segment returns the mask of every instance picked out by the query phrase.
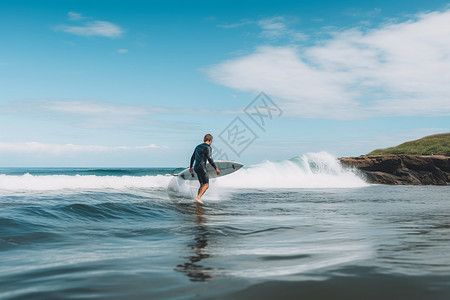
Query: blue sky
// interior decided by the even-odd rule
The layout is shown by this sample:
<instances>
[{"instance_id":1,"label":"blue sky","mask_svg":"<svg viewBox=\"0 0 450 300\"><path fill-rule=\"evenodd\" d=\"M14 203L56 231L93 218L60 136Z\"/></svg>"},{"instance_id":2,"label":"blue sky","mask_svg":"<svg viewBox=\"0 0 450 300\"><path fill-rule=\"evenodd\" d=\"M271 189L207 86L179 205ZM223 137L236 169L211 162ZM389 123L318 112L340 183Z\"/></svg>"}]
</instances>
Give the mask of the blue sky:
<instances>
[{"instance_id":1,"label":"blue sky","mask_svg":"<svg viewBox=\"0 0 450 300\"><path fill-rule=\"evenodd\" d=\"M97 1L15 1L1 0L0 8L0 166L186 166L193 149L207 132L213 134L216 155L221 150L228 158L248 164L293 158L308 152L326 151L336 156L351 156L365 154L376 148L391 146L427 135L450 131L450 6L448 1ZM281 110L261 118L266 121L262 128L246 113L261 101L261 91ZM237 117L256 137L233 147L229 129Z\"/></svg>"}]
</instances>

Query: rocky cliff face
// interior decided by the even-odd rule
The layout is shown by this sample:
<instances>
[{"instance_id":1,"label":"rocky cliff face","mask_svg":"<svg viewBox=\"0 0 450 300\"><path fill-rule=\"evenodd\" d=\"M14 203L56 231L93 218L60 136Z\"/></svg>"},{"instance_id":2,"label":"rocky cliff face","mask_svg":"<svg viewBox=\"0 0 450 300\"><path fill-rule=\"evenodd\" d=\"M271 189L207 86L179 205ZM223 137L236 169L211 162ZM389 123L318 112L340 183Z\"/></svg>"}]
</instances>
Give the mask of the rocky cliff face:
<instances>
[{"instance_id":1,"label":"rocky cliff face","mask_svg":"<svg viewBox=\"0 0 450 300\"><path fill-rule=\"evenodd\" d=\"M340 158L341 163L344 167L355 168L361 171L365 176L368 182L380 184L405 185L450 185L450 156L445 156L437 155L431 156L409 155L374 155L372 156L365 156Z\"/></svg>"}]
</instances>

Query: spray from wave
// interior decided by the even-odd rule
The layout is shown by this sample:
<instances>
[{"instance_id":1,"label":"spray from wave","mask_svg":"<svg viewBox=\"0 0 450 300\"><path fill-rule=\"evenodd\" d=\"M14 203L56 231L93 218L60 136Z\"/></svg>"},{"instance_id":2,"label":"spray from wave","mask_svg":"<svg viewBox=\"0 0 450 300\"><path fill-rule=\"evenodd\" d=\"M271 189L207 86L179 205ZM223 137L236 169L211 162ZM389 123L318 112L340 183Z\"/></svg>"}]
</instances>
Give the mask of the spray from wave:
<instances>
[{"instance_id":1,"label":"spray from wave","mask_svg":"<svg viewBox=\"0 0 450 300\"><path fill-rule=\"evenodd\" d=\"M259 164L243 168L233 174L216 179L212 185L214 189L253 188L259 189L272 188L351 188L367 186L366 182L350 170L343 169L336 158L325 152L306 154L292 159L274 162L266 161ZM106 176L88 175L32 175L27 173L23 175L0 175L0 190L15 191L53 191L69 189L73 190L112 189L146 188L153 189L169 189L188 192L192 194L198 187L198 181L187 181L162 174L158 175L134 176L118 176L110 175ZM176 187L172 179L176 179Z\"/></svg>"},{"instance_id":2,"label":"spray from wave","mask_svg":"<svg viewBox=\"0 0 450 300\"><path fill-rule=\"evenodd\" d=\"M344 169L336 158L328 153L323 152L317 153L309 153L292 159L275 162L267 161L240 170L234 174L217 180L217 185L221 187L232 188L331 188L351 188L367 186L368 184L360 177L351 170Z\"/></svg>"},{"instance_id":3,"label":"spray from wave","mask_svg":"<svg viewBox=\"0 0 450 300\"><path fill-rule=\"evenodd\" d=\"M336 158L325 152L307 154L292 159L274 162L270 161L266 161L259 164L243 168L233 174L216 179L212 185L207 197L211 197L211 194L217 193L220 194L219 190L242 189L248 188L255 189L299 188L354 188L368 186L365 181L351 170L344 169ZM170 196L178 196L191 198L195 197L197 190L199 184L195 181L185 181L179 178L174 178L169 184L168 190Z\"/></svg>"}]
</instances>

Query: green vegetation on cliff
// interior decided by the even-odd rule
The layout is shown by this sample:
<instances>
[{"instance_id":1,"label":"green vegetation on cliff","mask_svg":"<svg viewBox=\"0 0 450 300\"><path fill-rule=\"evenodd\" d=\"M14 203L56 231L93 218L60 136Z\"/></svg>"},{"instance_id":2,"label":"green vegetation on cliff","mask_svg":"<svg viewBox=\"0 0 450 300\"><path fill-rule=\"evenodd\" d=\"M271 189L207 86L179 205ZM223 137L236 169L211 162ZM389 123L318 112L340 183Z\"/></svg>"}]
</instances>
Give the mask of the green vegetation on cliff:
<instances>
[{"instance_id":1,"label":"green vegetation on cliff","mask_svg":"<svg viewBox=\"0 0 450 300\"><path fill-rule=\"evenodd\" d=\"M450 155L450 133L445 133L443 134L438 134L425 137L417 140L406 142L397 146L384 149L376 149L367 155L397 154L425 155L437 154Z\"/></svg>"}]
</instances>

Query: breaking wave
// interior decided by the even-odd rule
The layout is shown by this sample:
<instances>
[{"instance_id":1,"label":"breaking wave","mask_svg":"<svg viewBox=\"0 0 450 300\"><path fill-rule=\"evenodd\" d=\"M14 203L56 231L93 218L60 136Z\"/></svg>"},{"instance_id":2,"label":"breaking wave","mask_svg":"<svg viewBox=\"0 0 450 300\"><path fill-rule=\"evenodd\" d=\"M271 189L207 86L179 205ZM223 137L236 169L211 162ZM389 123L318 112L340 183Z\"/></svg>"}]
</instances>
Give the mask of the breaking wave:
<instances>
[{"instance_id":1,"label":"breaking wave","mask_svg":"<svg viewBox=\"0 0 450 300\"><path fill-rule=\"evenodd\" d=\"M68 175L32 175L28 173L23 175L0 175L0 190L34 190L38 191L72 189L116 189L139 188L163 188L167 187L170 178L164 175L148 176L108 176L86 175L76 175L72 176Z\"/></svg>"},{"instance_id":2,"label":"breaking wave","mask_svg":"<svg viewBox=\"0 0 450 300\"><path fill-rule=\"evenodd\" d=\"M218 189L223 188L229 189L236 188L255 188L259 189L272 188L349 188L360 187L368 185L364 180L351 170L344 169L336 158L325 152L306 154L292 159L279 161L265 161L259 164L245 167L233 174L216 179L213 186ZM148 175L142 176L142 171L137 171L136 176L125 175L119 176L112 170L111 175L64 175L60 174L50 175L33 175L28 173L21 175L0 174L0 190L15 191L38 191L72 189L78 190L105 189L124 189L135 188L166 189L171 181L173 186L173 176L168 176L163 173L155 175ZM181 179L176 179L179 189L183 189L183 185L195 186L199 184L195 181L185 182Z\"/></svg>"},{"instance_id":3,"label":"breaking wave","mask_svg":"<svg viewBox=\"0 0 450 300\"><path fill-rule=\"evenodd\" d=\"M243 169L230 176L224 177L217 181L217 184L222 187L233 188L351 188L367 186L368 184L352 170L344 169L335 157L325 152L306 154L292 159L275 162L267 161Z\"/></svg>"}]
</instances>

